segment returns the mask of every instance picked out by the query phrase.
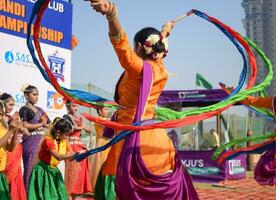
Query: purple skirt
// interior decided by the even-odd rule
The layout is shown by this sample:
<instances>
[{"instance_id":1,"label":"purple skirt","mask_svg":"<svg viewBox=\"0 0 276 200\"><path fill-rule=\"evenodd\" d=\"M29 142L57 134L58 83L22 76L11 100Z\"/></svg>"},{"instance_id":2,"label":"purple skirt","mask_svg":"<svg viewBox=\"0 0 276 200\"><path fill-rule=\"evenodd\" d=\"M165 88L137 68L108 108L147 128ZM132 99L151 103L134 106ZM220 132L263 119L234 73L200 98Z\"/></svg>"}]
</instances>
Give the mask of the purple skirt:
<instances>
[{"instance_id":1,"label":"purple skirt","mask_svg":"<svg viewBox=\"0 0 276 200\"><path fill-rule=\"evenodd\" d=\"M268 151L262 155L256 166L254 173L254 177L257 182L262 185L269 185L271 186L276 185L276 161L275 157L276 153L276 149L268 150Z\"/></svg>"}]
</instances>

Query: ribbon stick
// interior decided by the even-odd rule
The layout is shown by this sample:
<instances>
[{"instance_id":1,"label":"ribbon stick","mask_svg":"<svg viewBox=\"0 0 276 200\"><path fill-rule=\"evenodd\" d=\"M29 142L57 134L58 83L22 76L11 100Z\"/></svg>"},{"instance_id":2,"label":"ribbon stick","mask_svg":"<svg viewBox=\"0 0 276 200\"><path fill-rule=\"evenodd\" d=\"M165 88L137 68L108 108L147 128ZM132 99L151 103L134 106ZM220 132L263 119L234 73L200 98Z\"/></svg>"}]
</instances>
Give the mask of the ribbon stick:
<instances>
[{"instance_id":1,"label":"ribbon stick","mask_svg":"<svg viewBox=\"0 0 276 200\"><path fill-rule=\"evenodd\" d=\"M193 14L193 10L190 11L177 17L173 20L171 21L175 22L178 22L182 20L188 16L192 14Z\"/></svg>"}]
</instances>

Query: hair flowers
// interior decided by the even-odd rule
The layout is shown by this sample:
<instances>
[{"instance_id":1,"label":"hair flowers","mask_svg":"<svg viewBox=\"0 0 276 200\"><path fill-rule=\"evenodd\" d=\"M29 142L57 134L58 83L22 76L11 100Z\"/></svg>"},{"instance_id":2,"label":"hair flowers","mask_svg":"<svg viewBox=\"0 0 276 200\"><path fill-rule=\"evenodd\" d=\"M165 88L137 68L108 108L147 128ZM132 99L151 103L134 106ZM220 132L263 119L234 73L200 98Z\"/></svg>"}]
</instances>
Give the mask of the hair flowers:
<instances>
[{"instance_id":1,"label":"hair flowers","mask_svg":"<svg viewBox=\"0 0 276 200\"><path fill-rule=\"evenodd\" d=\"M150 34L152 35L149 35L145 42L143 46L145 50L146 54L151 56L155 59L159 59L163 58L167 55L168 49L168 42L167 38L163 38L162 35L154 34ZM156 45L160 42L162 42L164 46L164 49L160 51Z\"/></svg>"}]
</instances>

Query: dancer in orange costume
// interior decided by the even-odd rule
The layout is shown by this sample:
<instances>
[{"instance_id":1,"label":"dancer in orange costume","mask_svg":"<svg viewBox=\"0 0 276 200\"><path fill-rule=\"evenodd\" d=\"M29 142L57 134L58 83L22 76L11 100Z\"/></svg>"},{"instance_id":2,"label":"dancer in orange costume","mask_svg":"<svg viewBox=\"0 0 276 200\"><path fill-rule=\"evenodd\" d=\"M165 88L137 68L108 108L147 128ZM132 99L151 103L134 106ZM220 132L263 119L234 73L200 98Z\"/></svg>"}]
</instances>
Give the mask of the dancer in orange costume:
<instances>
[{"instance_id":1,"label":"dancer in orange costume","mask_svg":"<svg viewBox=\"0 0 276 200\"><path fill-rule=\"evenodd\" d=\"M116 197L122 199L150 199L154 194L159 199L165 198L178 199L199 199L193 185L190 176L180 163L180 160L176 153L172 142L164 129L152 129L154 130L140 131L137 141L134 135L125 141L121 141L112 146L101 172L98 177L96 188L95 199L115 199ZM169 22L164 25L161 32L152 27L144 28L136 33L134 40L134 50L131 46L127 36L119 21L117 8L115 4L106 0L91 0L91 5L94 10L106 16L108 22L110 39L124 72L116 86L115 97L115 101L119 104L119 108L116 113L114 120L119 123L129 125L136 121L137 113L141 113L141 108L138 109L138 103L144 97L140 95L140 89L143 78L144 69L151 71L149 75L152 80L151 85L146 88L150 90L146 100L143 99L143 105L141 118L139 114L139 121L154 118L154 111L159 97L164 88L168 78L168 73L163 63L163 58L168 54L168 46L167 37L174 26L174 22ZM107 183L105 177L110 177L116 175L116 183L121 182L122 184L115 185L116 195L114 195L114 179ZM129 158L134 155L139 157L134 161ZM175 186L168 186L167 179L170 183L175 183ZM134 170L140 171L135 175ZM146 173L151 178L146 178ZM124 153L124 157L120 157L122 153ZM172 176L179 172L178 176ZM135 167L131 168L134 162ZM128 170L126 173L123 168ZM115 134L119 134L118 130ZM164 191L164 193L156 191Z\"/></svg>"}]
</instances>

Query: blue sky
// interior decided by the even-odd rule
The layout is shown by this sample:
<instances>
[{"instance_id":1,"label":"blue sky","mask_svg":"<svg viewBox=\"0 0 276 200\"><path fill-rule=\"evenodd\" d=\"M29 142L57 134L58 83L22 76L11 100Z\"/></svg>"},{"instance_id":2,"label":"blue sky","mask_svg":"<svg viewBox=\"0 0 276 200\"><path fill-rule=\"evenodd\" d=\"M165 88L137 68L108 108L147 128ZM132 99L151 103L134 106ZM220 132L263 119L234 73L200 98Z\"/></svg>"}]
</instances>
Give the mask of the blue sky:
<instances>
[{"instance_id":1,"label":"blue sky","mask_svg":"<svg viewBox=\"0 0 276 200\"><path fill-rule=\"evenodd\" d=\"M169 39L169 53L165 60L165 65L169 72L176 75L169 78L166 89L195 89L195 74L200 73L214 85L214 87L218 87L218 82L224 82L229 85L237 85L240 72L242 68L242 60L240 55L232 43L216 28L211 24L197 16L193 15L178 23L174 29ZM108 91L113 92L117 80L122 72L122 69L109 41L107 30L107 23L105 17L93 11L87 2L80 0L73 0L74 9L73 18L73 32L78 38L80 42L78 46L73 50L72 59L72 82L77 83L91 83ZM117 4L119 11L119 17L122 24L128 35L131 43L136 32L142 28L148 26L152 26L160 29L163 23L194 8L202 11L222 21L244 35L245 31L242 25L242 20L244 17L244 12L241 6L241 0L171 0L167 1L159 0L118 0L113 2Z\"/></svg>"}]
</instances>

